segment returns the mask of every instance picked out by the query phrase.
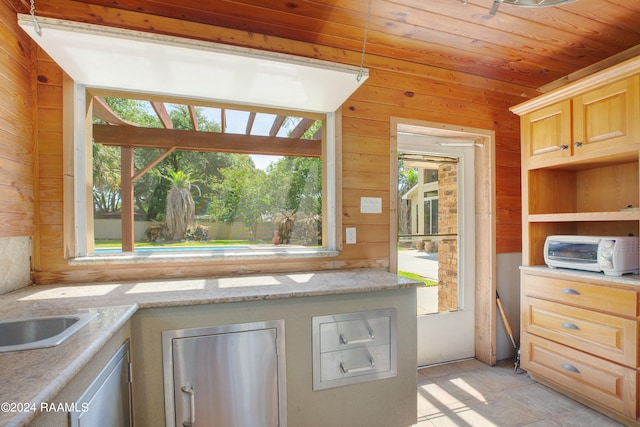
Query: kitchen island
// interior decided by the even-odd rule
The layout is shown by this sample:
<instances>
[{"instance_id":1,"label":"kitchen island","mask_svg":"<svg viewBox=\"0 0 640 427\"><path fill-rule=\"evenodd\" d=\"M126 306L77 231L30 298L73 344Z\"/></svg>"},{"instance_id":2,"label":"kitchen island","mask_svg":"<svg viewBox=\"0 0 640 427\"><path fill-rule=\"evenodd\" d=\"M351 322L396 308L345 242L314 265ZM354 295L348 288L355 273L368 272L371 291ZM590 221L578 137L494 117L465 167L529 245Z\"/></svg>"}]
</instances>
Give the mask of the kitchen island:
<instances>
[{"instance_id":1,"label":"kitchen island","mask_svg":"<svg viewBox=\"0 0 640 427\"><path fill-rule=\"evenodd\" d=\"M378 269L366 269L223 278L92 284L31 286L0 296L0 315L2 319L93 311L98 311L100 315L58 347L0 354L1 401L28 404L27 411L0 413L0 423L4 425L26 425L49 414L39 414L40 404L55 401L95 358L99 358L109 342L131 339L135 425L164 425L161 331L165 330L282 319L286 326L286 351L287 407L289 425L353 425L372 420L382 421L388 426L410 425L415 421L416 407L415 393L416 375L415 283ZM391 308L397 311L397 375L391 378L319 391L312 390L311 341L311 317L316 316Z\"/></svg>"}]
</instances>

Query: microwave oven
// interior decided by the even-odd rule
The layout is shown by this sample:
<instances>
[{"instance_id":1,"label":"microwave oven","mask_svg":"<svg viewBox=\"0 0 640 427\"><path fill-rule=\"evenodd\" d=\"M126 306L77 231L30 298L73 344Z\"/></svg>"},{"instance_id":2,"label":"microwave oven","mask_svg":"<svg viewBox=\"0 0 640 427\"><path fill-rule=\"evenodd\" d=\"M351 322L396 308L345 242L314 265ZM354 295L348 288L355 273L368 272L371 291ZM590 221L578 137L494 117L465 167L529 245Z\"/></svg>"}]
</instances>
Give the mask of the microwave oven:
<instances>
[{"instance_id":1,"label":"microwave oven","mask_svg":"<svg viewBox=\"0 0 640 427\"><path fill-rule=\"evenodd\" d=\"M618 276L629 273L638 274L639 270L639 238L634 236L592 236L570 235L553 235L547 237L544 246L544 259L546 264L552 268L558 267L597 272L602 272L607 275Z\"/></svg>"}]
</instances>

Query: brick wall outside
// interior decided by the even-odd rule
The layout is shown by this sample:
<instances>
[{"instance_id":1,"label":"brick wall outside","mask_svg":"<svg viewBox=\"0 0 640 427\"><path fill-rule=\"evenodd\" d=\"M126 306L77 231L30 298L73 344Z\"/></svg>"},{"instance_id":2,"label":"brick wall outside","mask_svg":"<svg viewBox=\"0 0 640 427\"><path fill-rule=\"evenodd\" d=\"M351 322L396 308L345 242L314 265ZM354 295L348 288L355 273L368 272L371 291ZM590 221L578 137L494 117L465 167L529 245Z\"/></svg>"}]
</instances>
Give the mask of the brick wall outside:
<instances>
[{"instance_id":1,"label":"brick wall outside","mask_svg":"<svg viewBox=\"0 0 640 427\"><path fill-rule=\"evenodd\" d=\"M438 307L440 312L457 310L458 306L457 298L458 294L458 257L457 238L451 238L443 237L438 246L439 269L438 273L439 281L439 298ZM444 164L439 167L438 206L438 234L458 234L458 223L457 210L458 206L457 183L457 164Z\"/></svg>"}]
</instances>

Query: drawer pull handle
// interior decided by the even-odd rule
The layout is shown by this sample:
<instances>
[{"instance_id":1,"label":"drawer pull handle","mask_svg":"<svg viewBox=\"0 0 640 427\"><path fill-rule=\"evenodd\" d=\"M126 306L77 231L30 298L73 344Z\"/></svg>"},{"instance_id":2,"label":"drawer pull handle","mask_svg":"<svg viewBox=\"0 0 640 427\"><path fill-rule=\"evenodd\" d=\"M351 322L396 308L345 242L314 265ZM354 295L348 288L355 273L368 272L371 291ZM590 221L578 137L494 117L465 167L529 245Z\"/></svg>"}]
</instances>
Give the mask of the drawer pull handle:
<instances>
[{"instance_id":1,"label":"drawer pull handle","mask_svg":"<svg viewBox=\"0 0 640 427\"><path fill-rule=\"evenodd\" d=\"M351 339L347 339L342 332L339 336L340 343L346 345L352 344L356 344L370 342L375 340L375 334L366 320L365 322L368 334L368 336L363 338Z\"/></svg>"},{"instance_id":2,"label":"drawer pull handle","mask_svg":"<svg viewBox=\"0 0 640 427\"><path fill-rule=\"evenodd\" d=\"M562 288L562 293L569 295L580 295L580 292L572 288L564 288L563 290Z\"/></svg>"},{"instance_id":3,"label":"drawer pull handle","mask_svg":"<svg viewBox=\"0 0 640 427\"><path fill-rule=\"evenodd\" d=\"M364 338L356 339L348 340L350 339L345 338L343 334L340 334L340 343L345 345L362 343L374 341L375 340L375 336L372 332L368 337Z\"/></svg>"},{"instance_id":4,"label":"drawer pull handle","mask_svg":"<svg viewBox=\"0 0 640 427\"><path fill-rule=\"evenodd\" d=\"M375 364L374 360L372 356L371 357L370 355L368 360L369 364L366 366L356 368L352 368L350 369L346 367L345 367L343 362L340 362L339 367L343 374L352 373L356 373L371 370L375 368Z\"/></svg>"},{"instance_id":5,"label":"drawer pull handle","mask_svg":"<svg viewBox=\"0 0 640 427\"><path fill-rule=\"evenodd\" d=\"M562 325L561 326L566 329L579 330L580 330L580 327L573 323L569 322L564 322L560 324Z\"/></svg>"},{"instance_id":6,"label":"drawer pull handle","mask_svg":"<svg viewBox=\"0 0 640 427\"><path fill-rule=\"evenodd\" d=\"M570 364L564 363L560 365L562 366L561 367L567 371L574 373L578 373L579 374L580 372L576 367Z\"/></svg>"}]
</instances>

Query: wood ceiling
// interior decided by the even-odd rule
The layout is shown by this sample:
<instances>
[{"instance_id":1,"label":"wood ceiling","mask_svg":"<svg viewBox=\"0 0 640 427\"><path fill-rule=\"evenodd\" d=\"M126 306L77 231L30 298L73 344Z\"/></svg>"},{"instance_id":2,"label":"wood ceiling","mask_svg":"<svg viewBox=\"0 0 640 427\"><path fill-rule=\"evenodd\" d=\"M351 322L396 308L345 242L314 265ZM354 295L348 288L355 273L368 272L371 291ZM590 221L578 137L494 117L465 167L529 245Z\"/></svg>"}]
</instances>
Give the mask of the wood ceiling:
<instances>
[{"instance_id":1,"label":"wood ceiling","mask_svg":"<svg viewBox=\"0 0 640 427\"><path fill-rule=\"evenodd\" d=\"M640 44L640 0L580 0L560 6L540 8L526 8L502 4L494 17L488 14L494 0L372 0L366 54L424 64L504 81L536 89ZM362 50L369 0L182 0L178 2L171 0L77 0L80 2L117 8L296 40L358 52ZM22 0L22 13L28 13L28 1Z\"/></svg>"}]
</instances>

